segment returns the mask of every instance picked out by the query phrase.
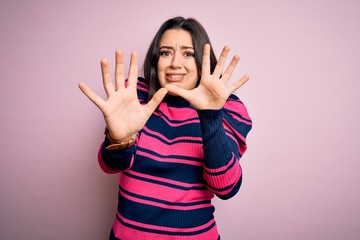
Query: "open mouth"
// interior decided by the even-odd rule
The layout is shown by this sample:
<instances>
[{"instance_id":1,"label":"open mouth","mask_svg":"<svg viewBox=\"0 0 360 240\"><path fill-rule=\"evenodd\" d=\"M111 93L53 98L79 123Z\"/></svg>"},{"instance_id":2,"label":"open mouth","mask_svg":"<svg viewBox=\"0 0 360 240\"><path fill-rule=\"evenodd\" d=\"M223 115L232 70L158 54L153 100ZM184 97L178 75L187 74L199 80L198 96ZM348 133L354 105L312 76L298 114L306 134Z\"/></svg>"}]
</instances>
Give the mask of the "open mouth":
<instances>
[{"instance_id":1,"label":"open mouth","mask_svg":"<svg viewBox=\"0 0 360 240\"><path fill-rule=\"evenodd\" d=\"M182 80L184 76L183 74L166 74L166 77L168 81L173 82L177 82Z\"/></svg>"}]
</instances>

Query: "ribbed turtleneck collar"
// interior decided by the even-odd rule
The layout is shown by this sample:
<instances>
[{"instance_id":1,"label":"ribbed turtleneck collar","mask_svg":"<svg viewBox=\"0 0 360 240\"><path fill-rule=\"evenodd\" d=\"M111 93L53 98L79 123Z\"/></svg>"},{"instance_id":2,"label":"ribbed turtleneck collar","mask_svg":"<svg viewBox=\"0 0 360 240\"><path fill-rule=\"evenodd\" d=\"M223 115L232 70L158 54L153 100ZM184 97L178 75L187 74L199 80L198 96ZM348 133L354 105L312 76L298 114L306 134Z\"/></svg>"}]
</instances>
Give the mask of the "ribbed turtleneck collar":
<instances>
[{"instance_id":1,"label":"ribbed turtleneck collar","mask_svg":"<svg viewBox=\"0 0 360 240\"><path fill-rule=\"evenodd\" d=\"M188 101L187 101L181 97L177 96L172 96L174 95L167 94L164 99L163 101L167 103L169 106L178 107L186 107L190 105Z\"/></svg>"}]
</instances>

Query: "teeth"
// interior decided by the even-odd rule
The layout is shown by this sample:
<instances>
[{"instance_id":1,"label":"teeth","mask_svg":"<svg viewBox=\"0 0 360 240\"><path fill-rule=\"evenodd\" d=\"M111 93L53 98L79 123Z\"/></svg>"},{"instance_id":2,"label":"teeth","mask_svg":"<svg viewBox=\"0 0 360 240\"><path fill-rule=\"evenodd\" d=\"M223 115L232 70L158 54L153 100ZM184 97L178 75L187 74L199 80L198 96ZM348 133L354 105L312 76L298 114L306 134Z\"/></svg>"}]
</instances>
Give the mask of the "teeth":
<instances>
[{"instance_id":1,"label":"teeth","mask_svg":"<svg viewBox=\"0 0 360 240\"><path fill-rule=\"evenodd\" d=\"M168 78L172 80L180 80L182 77L182 75L168 75Z\"/></svg>"}]
</instances>

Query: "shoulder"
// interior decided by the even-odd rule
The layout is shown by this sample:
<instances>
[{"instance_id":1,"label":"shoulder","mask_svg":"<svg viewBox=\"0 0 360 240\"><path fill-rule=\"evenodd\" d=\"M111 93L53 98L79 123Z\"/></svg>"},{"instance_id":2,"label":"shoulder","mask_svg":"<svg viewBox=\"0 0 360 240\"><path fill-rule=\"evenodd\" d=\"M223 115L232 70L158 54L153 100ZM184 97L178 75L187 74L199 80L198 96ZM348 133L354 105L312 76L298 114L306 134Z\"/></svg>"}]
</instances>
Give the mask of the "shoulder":
<instances>
[{"instance_id":1,"label":"shoulder","mask_svg":"<svg viewBox=\"0 0 360 240\"><path fill-rule=\"evenodd\" d=\"M225 104L223 109L229 114L234 115L241 116L241 118L247 119L249 122L251 118L250 117L248 111L245 105L236 94L231 94Z\"/></svg>"},{"instance_id":2,"label":"shoulder","mask_svg":"<svg viewBox=\"0 0 360 240\"><path fill-rule=\"evenodd\" d=\"M224 106L224 108L229 108L229 109L241 107L245 107L244 103L243 103L237 95L233 94L231 94L227 100Z\"/></svg>"}]
</instances>

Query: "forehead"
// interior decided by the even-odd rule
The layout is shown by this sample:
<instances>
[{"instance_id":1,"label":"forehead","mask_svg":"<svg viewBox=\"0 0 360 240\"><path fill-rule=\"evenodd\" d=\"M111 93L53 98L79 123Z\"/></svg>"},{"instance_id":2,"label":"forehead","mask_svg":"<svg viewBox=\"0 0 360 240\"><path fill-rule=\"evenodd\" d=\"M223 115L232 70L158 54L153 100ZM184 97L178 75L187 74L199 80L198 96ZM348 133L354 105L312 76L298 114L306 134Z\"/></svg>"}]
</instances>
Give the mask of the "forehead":
<instances>
[{"instance_id":1,"label":"forehead","mask_svg":"<svg viewBox=\"0 0 360 240\"><path fill-rule=\"evenodd\" d=\"M193 44L191 34L187 31L180 29L169 29L164 32L160 40L160 47L163 46L171 46L173 47L178 45L181 46L193 47Z\"/></svg>"}]
</instances>

